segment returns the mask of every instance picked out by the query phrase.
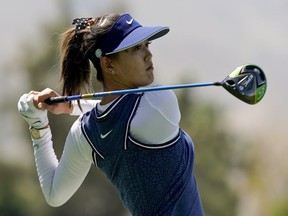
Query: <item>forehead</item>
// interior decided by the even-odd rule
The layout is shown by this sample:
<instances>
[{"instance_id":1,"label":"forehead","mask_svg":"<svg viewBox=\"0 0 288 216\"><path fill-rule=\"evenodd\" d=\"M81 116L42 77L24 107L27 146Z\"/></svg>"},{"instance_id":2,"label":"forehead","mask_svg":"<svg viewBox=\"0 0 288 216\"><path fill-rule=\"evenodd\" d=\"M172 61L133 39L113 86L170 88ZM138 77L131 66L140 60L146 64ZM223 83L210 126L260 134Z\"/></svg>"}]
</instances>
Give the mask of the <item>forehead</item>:
<instances>
[{"instance_id":1,"label":"forehead","mask_svg":"<svg viewBox=\"0 0 288 216\"><path fill-rule=\"evenodd\" d=\"M128 53L132 51L137 47L141 46L145 46L150 43L148 40L144 40L146 41L143 41L133 46L119 52L117 53Z\"/></svg>"}]
</instances>

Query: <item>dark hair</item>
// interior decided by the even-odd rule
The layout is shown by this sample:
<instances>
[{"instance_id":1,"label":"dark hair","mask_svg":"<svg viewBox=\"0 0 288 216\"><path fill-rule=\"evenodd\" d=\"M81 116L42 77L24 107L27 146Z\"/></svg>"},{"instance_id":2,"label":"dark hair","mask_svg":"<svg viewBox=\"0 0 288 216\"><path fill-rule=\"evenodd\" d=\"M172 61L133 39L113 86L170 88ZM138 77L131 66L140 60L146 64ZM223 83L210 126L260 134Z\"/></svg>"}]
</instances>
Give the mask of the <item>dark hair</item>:
<instances>
[{"instance_id":1,"label":"dark hair","mask_svg":"<svg viewBox=\"0 0 288 216\"><path fill-rule=\"evenodd\" d=\"M62 90L62 95L70 95L81 94L89 91L92 89L91 80L91 70L90 66L89 55L94 55L96 49L98 44L101 39L111 28L116 21L120 16L119 14L109 14L99 17L95 18L87 27L79 31L75 32L75 28L67 30L62 36L61 44L60 49L60 58ZM100 61L95 61L94 59L93 64L96 69L97 73L97 80L103 83L103 77L102 70L100 66Z\"/></svg>"}]
</instances>

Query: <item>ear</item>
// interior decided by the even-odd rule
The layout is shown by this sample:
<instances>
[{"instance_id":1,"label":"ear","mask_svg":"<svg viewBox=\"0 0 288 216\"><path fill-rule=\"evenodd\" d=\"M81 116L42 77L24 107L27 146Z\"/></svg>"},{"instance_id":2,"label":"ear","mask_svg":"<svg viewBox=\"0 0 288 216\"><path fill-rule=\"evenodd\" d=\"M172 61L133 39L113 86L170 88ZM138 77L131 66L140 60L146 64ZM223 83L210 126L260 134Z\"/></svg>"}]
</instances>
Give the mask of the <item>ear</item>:
<instances>
[{"instance_id":1,"label":"ear","mask_svg":"<svg viewBox=\"0 0 288 216\"><path fill-rule=\"evenodd\" d=\"M114 68L113 64L112 59L109 58L105 56L103 56L102 58L101 56L100 63L101 67L103 72L106 73L112 74L112 76L115 72L114 73Z\"/></svg>"}]
</instances>

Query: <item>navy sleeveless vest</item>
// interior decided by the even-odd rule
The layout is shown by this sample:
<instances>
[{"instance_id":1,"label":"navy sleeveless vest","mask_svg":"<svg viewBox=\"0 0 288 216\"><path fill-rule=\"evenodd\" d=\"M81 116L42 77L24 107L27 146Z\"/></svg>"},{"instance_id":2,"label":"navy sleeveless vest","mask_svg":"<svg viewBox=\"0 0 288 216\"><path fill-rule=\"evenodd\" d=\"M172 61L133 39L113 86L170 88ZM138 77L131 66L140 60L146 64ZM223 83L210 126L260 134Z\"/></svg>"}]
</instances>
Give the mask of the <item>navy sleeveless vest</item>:
<instances>
[{"instance_id":1,"label":"navy sleeveless vest","mask_svg":"<svg viewBox=\"0 0 288 216\"><path fill-rule=\"evenodd\" d=\"M83 115L81 126L84 135L93 149L93 161L118 190L124 206L127 207L133 216L200 216L204 215L196 182L193 175L194 153L193 144L190 138L183 130L179 129L179 133L177 137L170 141L159 145L145 144L134 139L129 133L129 129L131 121L137 110L142 94L130 94L121 96L112 103L105 112L101 114L97 114L97 107Z\"/></svg>"}]
</instances>

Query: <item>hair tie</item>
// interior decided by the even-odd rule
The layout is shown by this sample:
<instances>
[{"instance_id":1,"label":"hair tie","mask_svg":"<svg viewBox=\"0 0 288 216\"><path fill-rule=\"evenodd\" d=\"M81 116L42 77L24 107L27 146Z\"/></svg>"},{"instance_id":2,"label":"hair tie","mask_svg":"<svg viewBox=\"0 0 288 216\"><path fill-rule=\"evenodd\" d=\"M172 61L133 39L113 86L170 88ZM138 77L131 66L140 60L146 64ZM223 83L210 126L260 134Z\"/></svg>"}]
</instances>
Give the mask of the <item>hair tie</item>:
<instances>
[{"instance_id":1,"label":"hair tie","mask_svg":"<svg viewBox=\"0 0 288 216\"><path fill-rule=\"evenodd\" d=\"M95 55L97 58L103 57L102 56L102 50L98 48L97 50L96 48Z\"/></svg>"},{"instance_id":2,"label":"hair tie","mask_svg":"<svg viewBox=\"0 0 288 216\"><path fill-rule=\"evenodd\" d=\"M86 28L91 26L91 24L92 18L77 18L73 19L72 25L76 25L75 29L75 33L78 34L80 33L80 30L82 30Z\"/></svg>"}]
</instances>

